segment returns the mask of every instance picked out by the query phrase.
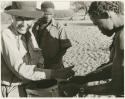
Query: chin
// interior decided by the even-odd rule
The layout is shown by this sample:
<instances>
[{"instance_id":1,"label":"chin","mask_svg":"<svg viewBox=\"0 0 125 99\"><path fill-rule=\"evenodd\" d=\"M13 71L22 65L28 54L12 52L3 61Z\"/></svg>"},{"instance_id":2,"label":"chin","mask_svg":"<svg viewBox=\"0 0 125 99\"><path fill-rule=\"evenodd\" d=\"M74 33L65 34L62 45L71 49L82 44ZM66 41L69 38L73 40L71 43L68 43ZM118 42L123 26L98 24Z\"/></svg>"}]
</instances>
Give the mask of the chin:
<instances>
[{"instance_id":1,"label":"chin","mask_svg":"<svg viewBox=\"0 0 125 99\"><path fill-rule=\"evenodd\" d=\"M27 31L23 30L19 30L17 31L21 34L26 34Z\"/></svg>"},{"instance_id":2,"label":"chin","mask_svg":"<svg viewBox=\"0 0 125 99\"><path fill-rule=\"evenodd\" d=\"M112 30L106 30L101 32L103 33L103 34L109 37L111 37L114 33L114 31Z\"/></svg>"},{"instance_id":3,"label":"chin","mask_svg":"<svg viewBox=\"0 0 125 99\"><path fill-rule=\"evenodd\" d=\"M45 21L48 23L51 21L49 20Z\"/></svg>"},{"instance_id":4,"label":"chin","mask_svg":"<svg viewBox=\"0 0 125 99\"><path fill-rule=\"evenodd\" d=\"M102 33L105 35L109 37L111 37L114 33L115 32L110 33L112 32L105 32L107 33Z\"/></svg>"},{"instance_id":5,"label":"chin","mask_svg":"<svg viewBox=\"0 0 125 99\"><path fill-rule=\"evenodd\" d=\"M105 34L109 37L110 37L114 34Z\"/></svg>"}]
</instances>

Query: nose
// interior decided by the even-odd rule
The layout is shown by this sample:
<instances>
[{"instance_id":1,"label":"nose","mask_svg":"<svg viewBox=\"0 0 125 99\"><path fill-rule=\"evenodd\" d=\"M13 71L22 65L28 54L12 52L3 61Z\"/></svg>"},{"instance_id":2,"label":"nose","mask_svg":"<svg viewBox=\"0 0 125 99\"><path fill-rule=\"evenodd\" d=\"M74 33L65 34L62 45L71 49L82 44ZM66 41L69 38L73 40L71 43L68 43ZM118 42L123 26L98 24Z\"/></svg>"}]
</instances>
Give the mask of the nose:
<instances>
[{"instance_id":1,"label":"nose","mask_svg":"<svg viewBox=\"0 0 125 99\"><path fill-rule=\"evenodd\" d=\"M22 22L22 26L30 26L31 25L31 21L27 21L25 20L23 21Z\"/></svg>"},{"instance_id":2,"label":"nose","mask_svg":"<svg viewBox=\"0 0 125 99\"><path fill-rule=\"evenodd\" d=\"M44 17L49 18L49 15L45 15Z\"/></svg>"}]
</instances>

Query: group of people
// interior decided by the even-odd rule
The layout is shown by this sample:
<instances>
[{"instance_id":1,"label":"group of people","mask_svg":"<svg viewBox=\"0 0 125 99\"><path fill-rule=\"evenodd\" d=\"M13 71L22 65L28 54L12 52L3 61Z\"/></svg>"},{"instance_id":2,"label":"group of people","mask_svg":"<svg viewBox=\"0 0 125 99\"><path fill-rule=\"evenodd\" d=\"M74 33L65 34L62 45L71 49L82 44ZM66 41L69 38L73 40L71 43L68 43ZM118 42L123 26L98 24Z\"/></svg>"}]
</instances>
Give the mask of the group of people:
<instances>
[{"instance_id":1,"label":"group of people","mask_svg":"<svg viewBox=\"0 0 125 99\"><path fill-rule=\"evenodd\" d=\"M68 38L67 33L63 26L59 23L53 18L54 14L54 5L51 1L46 1L41 4L41 10L36 9L36 1L12 1L12 6L6 7L5 9L5 13L10 14L12 18L12 24L8 27L2 31L1 36L1 90L3 97L27 97L26 89L28 88L32 89L34 87L37 89L43 89L40 91L45 91L44 89L49 89L48 93L50 92L52 93L48 87L51 87L57 84L59 92L59 97L68 96L73 96L78 93L80 89L84 89L83 94L113 94L117 96L123 95L124 91L124 20L124 10L123 3L119 1L110 2L106 1L95 1L91 3L90 7L88 12L93 23L98 26L98 27L104 35L111 36L114 34L114 37L112 45L110 49L111 53L111 57L109 62L103 66L99 67L96 71L84 76L75 76L75 72L72 70L73 66L65 67L62 60L63 56L66 52L66 50L72 46L70 41ZM84 85L88 82L99 80L109 79L110 77L111 81L105 84L93 86ZM52 97L53 95L47 93L46 97ZM41 95L41 97L46 95ZM53 88L50 89L53 90Z\"/></svg>"}]
</instances>

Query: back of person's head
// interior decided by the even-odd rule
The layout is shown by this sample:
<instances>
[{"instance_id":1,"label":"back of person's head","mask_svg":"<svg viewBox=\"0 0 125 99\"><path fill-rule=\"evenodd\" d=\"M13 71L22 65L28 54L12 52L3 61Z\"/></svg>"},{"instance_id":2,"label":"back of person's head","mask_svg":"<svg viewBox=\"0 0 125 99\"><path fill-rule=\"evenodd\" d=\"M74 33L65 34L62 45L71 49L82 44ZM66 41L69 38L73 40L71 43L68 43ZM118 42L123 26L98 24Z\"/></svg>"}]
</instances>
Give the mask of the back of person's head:
<instances>
[{"instance_id":1,"label":"back of person's head","mask_svg":"<svg viewBox=\"0 0 125 99\"><path fill-rule=\"evenodd\" d=\"M44 1L41 5L41 9L45 9L50 8L54 9L55 8L53 2L49 1Z\"/></svg>"},{"instance_id":2,"label":"back of person's head","mask_svg":"<svg viewBox=\"0 0 125 99\"><path fill-rule=\"evenodd\" d=\"M96 1L92 2L89 8L89 11L88 12L91 17L107 17L105 15L107 14L104 14L108 11L112 11L116 13L117 14L122 14L123 16L124 12L124 6L123 2L117 1Z\"/></svg>"}]
</instances>

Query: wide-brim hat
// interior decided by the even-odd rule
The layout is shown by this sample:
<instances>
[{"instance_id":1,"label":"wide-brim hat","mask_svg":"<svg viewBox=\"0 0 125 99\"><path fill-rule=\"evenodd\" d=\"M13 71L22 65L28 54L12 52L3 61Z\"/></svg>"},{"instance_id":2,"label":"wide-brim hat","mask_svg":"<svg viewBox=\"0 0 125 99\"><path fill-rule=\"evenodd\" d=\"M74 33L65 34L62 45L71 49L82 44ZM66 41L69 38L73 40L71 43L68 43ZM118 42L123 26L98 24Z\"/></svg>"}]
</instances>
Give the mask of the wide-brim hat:
<instances>
[{"instance_id":1,"label":"wide-brim hat","mask_svg":"<svg viewBox=\"0 0 125 99\"><path fill-rule=\"evenodd\" d=\"M12 6L9 6L7 9L6 7L4 12L11 15L18 16L26 17L31 18L41 18L42 17L44 13L42 11L38 10L37 11L36 5L36 1L12 1Z\"/></svg>"}]
</instances>

